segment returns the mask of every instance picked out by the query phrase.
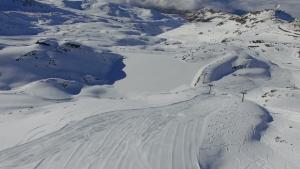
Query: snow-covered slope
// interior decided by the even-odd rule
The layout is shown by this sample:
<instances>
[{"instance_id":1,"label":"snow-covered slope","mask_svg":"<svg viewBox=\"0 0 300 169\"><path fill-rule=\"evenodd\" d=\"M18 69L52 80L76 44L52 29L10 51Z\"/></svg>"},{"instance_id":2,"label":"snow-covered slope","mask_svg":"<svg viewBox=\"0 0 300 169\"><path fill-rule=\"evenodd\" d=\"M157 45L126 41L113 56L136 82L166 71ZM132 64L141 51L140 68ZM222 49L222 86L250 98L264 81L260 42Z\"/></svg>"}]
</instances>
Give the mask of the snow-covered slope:
<instances>
[{"instance_id":1,"label":"snow-covered slope","mask_svg":"<svg viewBox=\"0 0 300 169\"><path fill-rule=\"evenodd\" d=\"M96 52L92 49L81 45L82 44L71 42L66 42L59 45L56 40L39 40L30 46L12 47L8 47L0 51L1 58L0 59L1 66L0 70L2 73L1 79L3 84L0 88L11 88L18 87L33 81L49 78L61 78L67 80L72 80L81 83L90 85L95 84L111 84L125 76L125 72L122 76L122 56L111 53L108 51ZM116 76L112 75L112 72L116 73Z\"/></svg>"},{"instance_id":2,"label":"snow-covered slope","mask_svg":"<svg viewBox=\"0 0 300 169\"><path fill-rule=\"evenodd\" d=\"M0 8L0 17L3 21L0 30L0 169L188 169L266 169L300 169L300 118L299 114L300 90L300 23L296 20L292 21L283 11L265 10L238 15L206 9L177 13L157 10L104 1L54 0L36 1L28 6L18 2L8 8Z\"/></svg>"}]
</instances>

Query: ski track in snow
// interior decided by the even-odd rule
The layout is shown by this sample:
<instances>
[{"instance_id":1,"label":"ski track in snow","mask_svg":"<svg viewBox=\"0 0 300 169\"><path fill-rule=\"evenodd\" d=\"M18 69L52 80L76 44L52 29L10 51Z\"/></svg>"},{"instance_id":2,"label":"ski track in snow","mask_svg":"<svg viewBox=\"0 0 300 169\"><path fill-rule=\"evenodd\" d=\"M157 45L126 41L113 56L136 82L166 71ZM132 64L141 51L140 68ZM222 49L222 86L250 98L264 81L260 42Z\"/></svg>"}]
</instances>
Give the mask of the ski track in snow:
<instances>
[{"instance_id":1,"label":"ski track in snow","mask_svg":"<svg viewBox=\"0 0 300 169\"><path fill-rule=\"evenodd\" d=\"M55 13L49 17L47 12L41 11L38 18L21 11L9 12L0 11L0 19L4 20L7 27L18 24L14 33L0 28L0 32L4 35L0 40L0 87L4 90L0 94L0 114L1 136L6 137L0 150L0 169L235 169L298 169L300 165L300 147L299 84L300 56L299 33L292 23L281 21L271 17L273 11L265 11L247 14L244 18L218 12L212 13L206 9L192 16L197 18L188 23L179 15L165 14L156 10L102 2L84 10L80 10L77 2L54 2L47 0L45 6ZM241 90L247 90L245 101L241 102ZM20 15L18 22L10 22L7 17L15 17ZM213 84L212 92L208 93L208 84ZM84 69L76 65L85 65ZM38 28L32 28L35 23ZM24 30L19 30L24 25ZM65 71L70 74L61 73Z\"/></svg>"},{"instance_id":2,"label":"ski track in snow","mask_svg":"<svg viewBox=\"0 0 300 169\"><path fill-rule=\"evenodd\" d=\"M215 150L211 151L211 147L215 147L219 151L223 151L224 144L241 144L233 142L238 141L230 138L236 132L250 132L248 131L239 131L238 125L243 117L234 117L247 115L251 118L247 113L243 115L237 114L238 100L227 96L213 97L205 95L203 96L198 96L190 100L158 108L151 108L110 112L90 117L65 127L55 132L25 144L4 150L0 152L0 168L6 169L13 168L48 168L63 168L67 169L76 168L88 169L97 168L109 169L120 168L151 168L163 169L167 168L178 169L182 168L193 169L211 165L218 159ZM231 124L227 122L233 118L237 118L237 124ZM223 101L222 105L215 107L213 103L219 102ZM207 161L205 158L214 158ZM226 139L223 143L219 140ZM252 126L246 126L247 129Z\"/></svg>"},{"instance_id":3,"label":"ski track in snow","mask_svg":"<svg viewBox=\"0 0 300 169\"><path fill-rule=\"evenodd\" d=\"M201 140L199 140L204 133L204 128L210 111L199 112L189 115L186 110L194 107L197 102L198 98L173 105L160 108L111 112L106 113L86 119L44 137L17 147L5 150L0 153L1 168L28 168L27 165L37 163L34 168L72 168L76 167L83 168L183 168L193 168L197 167L199 162L197 156ZM169 163L164 163L166 159ZM218 109L224 108L222 106ZM130 157L127 161L127 157Z\"/></svg>"}]
</instances>

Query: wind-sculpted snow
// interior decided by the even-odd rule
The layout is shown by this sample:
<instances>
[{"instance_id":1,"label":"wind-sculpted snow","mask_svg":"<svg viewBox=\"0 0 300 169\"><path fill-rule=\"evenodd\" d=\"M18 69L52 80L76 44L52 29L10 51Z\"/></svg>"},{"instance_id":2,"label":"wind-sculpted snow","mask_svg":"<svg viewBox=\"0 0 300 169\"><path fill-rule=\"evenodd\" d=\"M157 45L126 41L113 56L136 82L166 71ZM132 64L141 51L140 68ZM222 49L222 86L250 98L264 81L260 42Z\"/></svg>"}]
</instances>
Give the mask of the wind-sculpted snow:
<instances>
[{"instance_id":1,"label":"wind-sculpted snow","mask_svg":"<svg viewBox=\"0 0 300 169\"><path fill-rule=\"evenodd\" d=\"M270 67L266 62L258 60L256 58L245 53L235 52L237 53L231 53L224 57L208 65L201 70L195 78L193 84L195 87L200 82L208 83L219 80L229 75L240 76L240 77L263 78L271 78Z\"/></svg>"}]
</instances>

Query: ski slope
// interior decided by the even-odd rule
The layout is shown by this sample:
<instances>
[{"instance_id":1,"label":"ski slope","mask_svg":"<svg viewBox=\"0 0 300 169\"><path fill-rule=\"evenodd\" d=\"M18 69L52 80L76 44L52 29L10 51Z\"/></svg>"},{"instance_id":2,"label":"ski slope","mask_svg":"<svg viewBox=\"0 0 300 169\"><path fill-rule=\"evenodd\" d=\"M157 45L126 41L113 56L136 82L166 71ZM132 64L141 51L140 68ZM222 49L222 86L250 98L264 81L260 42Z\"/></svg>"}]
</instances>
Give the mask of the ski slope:
<instances>
[{"instance_id":1,"label":"ski slope","mask_svg":"<svg viewBox=\"0 0 300 169\"><path fill-rule=\"evenodd\" d=\"M292 22L283 20L272 9L248 13L242 16L206 9L175 14L157 10L115 3L70 0L58 1L48 0L36 2L28 6L18 2L6 8L0 8L0 18L4 21L0 31L0 169L170 169L300 169L300 118L299 113L300 87L300 25L297 20ZM242 91L246 91L245 98L242 103Z\"/></svg>"},{"instance_id":2,"label":"ski slope","mask_svg":"<svg viewBox=\"0 0 300 169\"><path fill-rule=\"evenodd\" d=\"M169 105L156 108L149 108L107 112L92 116L66 126L57 131L19 146L7 149L1 152L0 160L2 168L113 168L204 168L215 164L221 154L229 154L234 152L243 154L248 152L247 146L251 145L261 132L259 128L251 125L265 125L270 117L266 111L251 102L240 104L240 100L227 96L214 97L207 95L197 96L189 100L176 103ZM249 161L245 161L240 165L236 159L236 164L240 167L245 166ZM222 101L222 105L215 107L215 103ZM227 123L234 118L235 124Z\"/></svg>"}]
</instances>

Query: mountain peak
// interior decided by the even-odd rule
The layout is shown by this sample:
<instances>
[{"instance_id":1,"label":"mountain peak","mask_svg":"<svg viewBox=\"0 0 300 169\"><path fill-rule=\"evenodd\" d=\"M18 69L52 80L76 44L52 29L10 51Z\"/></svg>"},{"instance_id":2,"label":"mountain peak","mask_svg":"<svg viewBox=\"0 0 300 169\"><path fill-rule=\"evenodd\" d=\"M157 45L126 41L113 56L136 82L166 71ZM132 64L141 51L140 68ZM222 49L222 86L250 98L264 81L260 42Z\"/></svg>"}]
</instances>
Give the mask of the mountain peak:
<instances>
[{"instance_id":1,"label":"mountain peak","mask_svg":"<svg viewBox=\"0 0 300 169\"><path fill-rule=\"evenodd\" d=\"M243 14L239 15L234 12L226 12L208 8L204 8L196 11L191 11L185 12L186 19L190 22L209 22L217 18L227 20L234 20L242 24L246 24L247 23L252 24L261 23L267 21L277 20L282 21L291 22L295 20L296 19L286 12L281 10L268 9L256 11L243 12Z\"/></svg>"},{"instance_id":2,"label":"mountain peak","mask_svg":"<svg viewBox=\"0 0 300 169\"><path fill-rule=\"evenodd\" d=\"M189 11L185 13L186 19L191 22L209 22L215 18L225 18L226 15L227 17L227 13L213 9L209 8L205 8L195 11Z\"/></svg>"}]
</instances>

